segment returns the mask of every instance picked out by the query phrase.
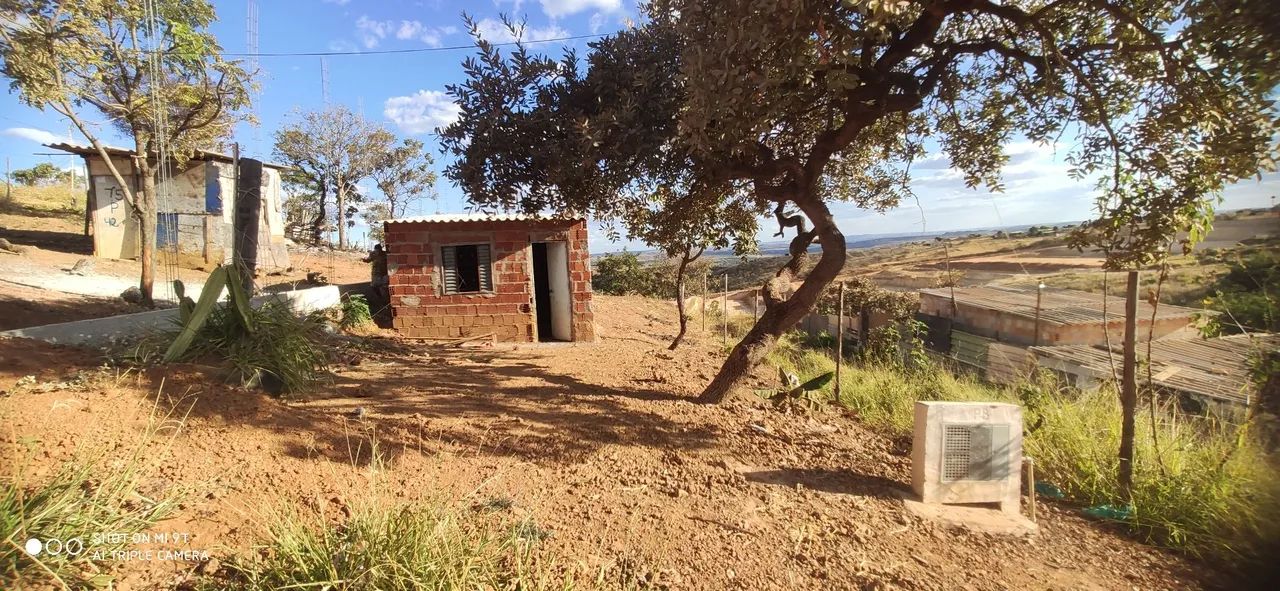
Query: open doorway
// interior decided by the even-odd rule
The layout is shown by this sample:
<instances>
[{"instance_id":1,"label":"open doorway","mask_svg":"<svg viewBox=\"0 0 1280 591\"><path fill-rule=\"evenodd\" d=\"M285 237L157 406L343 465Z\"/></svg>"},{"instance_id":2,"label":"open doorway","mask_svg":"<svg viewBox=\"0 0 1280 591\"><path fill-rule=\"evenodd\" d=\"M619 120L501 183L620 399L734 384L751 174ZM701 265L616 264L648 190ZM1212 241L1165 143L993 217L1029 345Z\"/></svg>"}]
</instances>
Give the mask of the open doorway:
<instances>
[{"instance_id":1,"label":"open doorway","mask_svg":"<svg viewBox=\"0 0 1280 591\"><path fill-rule=\"evenodd\" d=\"M539 341L572 341L571 321L572 311L572 301L568 270L568 256L567 243L562 241L555 242L533 242L533 269L535 314Z\"/></svg>"}]
</instances>

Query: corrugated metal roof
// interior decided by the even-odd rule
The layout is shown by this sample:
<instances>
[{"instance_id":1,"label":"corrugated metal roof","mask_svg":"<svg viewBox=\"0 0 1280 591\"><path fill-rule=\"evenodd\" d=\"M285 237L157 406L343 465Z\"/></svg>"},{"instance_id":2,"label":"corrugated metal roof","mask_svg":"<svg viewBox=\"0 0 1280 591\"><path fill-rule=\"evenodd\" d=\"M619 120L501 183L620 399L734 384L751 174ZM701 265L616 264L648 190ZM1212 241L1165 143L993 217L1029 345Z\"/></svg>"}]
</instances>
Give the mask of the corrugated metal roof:
<instances>
[{"instance_id":1,"label":"corrugated metal roof","mask_svg":"<svg viewBox=\"0 0 1280 591\"><path fill-rule=\"evenodd\" d=\"M386 223L441 223L474 222L527 221L555 221L570 222L579 221L583 219L579 217L553 216L547 216L535 214L511 213L454 213L417 216L387 220Z\"/></svg>"},{"instance_id":2,"label":"corrugated metal roof","mask_svg":"<svg viewBox=\"0 0 1280 591\"><path fill-rule=\"evenodd\" d=\"M83 156L99 156L98 151L91 146L84 146L65 142L44 144L48 148L55 149ZM209 150L196 150L191 159L202 161L234 162L234 156ZM113 156L132 156L135 152L129 149L110 146L104 146L104 151ZM263 161L263 166L280 170L287 170L292 167Z\"/></svg>"},{"instance_id":3,"label":"corrugated metal roof","mask_svg":"<svg viewBox=\"0 0 1280 591\"><path fill-rule=\"evenodd\" d=\"M1033 319L1036 314L1036 290L999 286L981 286L979 287L933 288L920 290L920 294L950 300L953 293L957 305L987 309ZM1047 288L1041 293L1040 316L1042 322L1058 324L1073 324L1102 323L1104 299L1103 294ZM1161 303L1156 314L1157 319L1190 318L1202 311L1194 309ZM1123 321L1124 299L1112 296L1105 296L1107 321ZM1152 316L1152 307L1144 301L1139 301L1138 318L1149 321Z\"/></svg>"},{"instance_id":4,"label":"corrugated metal roof","mask_svg":"<svg viewBox=\"0 0 1280 591\"><path fill-rule=\"evenodd\" d=\"M1249 379L1250 355L1259 347L1273 349L1280 345L1280 335L1241 335L1212 339L1171 339L1152 341L1151 346L1151 370L1153 382L1162 387L1246 405L1254 390ZM1111 356L1119 363L1121 353L1119 345L1113 346L1113 352L1109 354L1106 348L1083 345L1030 347L1031 352L1039 357L1053 358L1076 364L1096 377L1110 380L1112 373ZM1146 357L1146 343L1138 343L1138 358Z\"/></svg>"}]
</instances>

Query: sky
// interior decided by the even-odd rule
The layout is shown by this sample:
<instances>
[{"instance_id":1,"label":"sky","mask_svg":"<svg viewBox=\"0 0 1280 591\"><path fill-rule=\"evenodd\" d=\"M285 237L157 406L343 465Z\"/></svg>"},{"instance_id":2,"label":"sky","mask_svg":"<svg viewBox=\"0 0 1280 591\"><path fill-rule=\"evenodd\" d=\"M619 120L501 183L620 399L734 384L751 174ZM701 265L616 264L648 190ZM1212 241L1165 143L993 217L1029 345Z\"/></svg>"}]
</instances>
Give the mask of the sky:
<instances>
[{"instance_id":1,"label":"sky","mask_svg":"<svg viewBox=\"0 0 1280 591\"><path fill-rule=\"evenodd\" d=\"M259 53L358 52L352 55L259 57L261 90L254 99L259 126L241 125L235 133L244 155L270 160L272 134L303 111L321 109L326 101L344 104L404 137L420 138L433 152L438 173L447 164L432 130L451 121L457 111L445 92L445 85L463 81L462 60L475 50L447 48L471 43L461 17L464 11L477 21L482 35L495 42L512 40L498 19L504 14L526 21L525 41L606 34L626 27L639 13L632 0L478 0L472 3L449 0L258 0L258 49ZM919 199L884 213L863 211L850 204L832 204L837 224L846 235L945 231L1012 225L1078 221L1092 217L1091 183L1070 180L1064 158L1071 145L1046 146L1023 141L1006 146L1011 158L1004 172L1006 190L999 194L965 188L961 177L939 153L913 165L913 189ZM47 161L67 167L76 161L70 157L51 157L41 143L68 140L84 143L61 116L22 105L15 93L0 94L0 150L14 170ZM219 20L211 28L227 54L246 53L248 0L214 1ZM1280 175L1273 174L1234 186L1226 192L1223 208L1270 207L1280 190ZM467 205L463 192L441 176L439 203L425 201L410 209L410 215L464 211ZM630 241L611 243L600 230L593 232L590 245L593 252L646 248ZM537 49L557 55L569 46L585 54L590 38L534 44ZM97 118L97 126L107 144L132 145ZM768 242L777 225L771 219L762 221L760 239ZM441 49L421 53L373 54L367 52L420 48ZM97 113L84 112L92 121ZM363 225L354 234L363 236Z\"/></svg>"}]
</instances>

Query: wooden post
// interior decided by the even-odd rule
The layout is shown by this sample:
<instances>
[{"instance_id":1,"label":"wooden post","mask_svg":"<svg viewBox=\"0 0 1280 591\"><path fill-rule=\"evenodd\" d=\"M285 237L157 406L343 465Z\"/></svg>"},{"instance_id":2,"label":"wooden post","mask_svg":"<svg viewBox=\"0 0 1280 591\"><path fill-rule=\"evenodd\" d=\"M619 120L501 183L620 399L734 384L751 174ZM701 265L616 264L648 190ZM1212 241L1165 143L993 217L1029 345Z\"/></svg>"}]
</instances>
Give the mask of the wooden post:
<instances>
[{"instance_id":1,"label":"wooden post","mask_svg":"<svg viewBox=\"0 0 1280 591\"><path fill-rule=\"evenodd\" d=\"M728 309L728 278L727 273L723 276L724 280L724 291L722 297L722 310L723 314L722 331L722 345L727 347L728 321L729 316Z\"/></svg>"},{"instance_id":2,"label":"wooden post","mask_svg":"<svg viewBox=\"0 0 1280 591\"><path fill-rule=\"evenodd\" d=\"M753 291L753 320L758 321L759 317L759 287Z\"/></svg>"},{"instance_id":3,"label":"wooden post","mask_svg":"<svg viewBox=\"0 0 1280 591\"><path fill-rule=\"evenodd\" d=\"M835 379L834 394L836 402L839 403L841 394L841 370L843 363L844 309L845 291L845 282L841 281L839 285L838 294L838 322L836 339L835 360Z\"/></svg>"},{"instance_id":4,"label":"wooden post","mask_svg":"<svg viewBox=\"0 0 1280 591\"><path fill-rule=\"evenodd\" d=\"M1035 473L1034 459L1027 456L1024 460L1029 501L1028 511L1030 520L1036 522L1036 500Z\"/></svg>"},{"instance_id":5,"label":"wooden post","mask_svg":"<svg viewBox=\"0 0 1280 591\"><path fill-rule=\"evenodd\" d=\"M213 265L213 249L212 245L213 241L213 219L211 215L205 215L203 218L203 257L206 265Z\"/></svg>"},{"instance_id":6,"label":"wooden post","mask_svg":"<svg viewBox=\"0 0 1280 591\"><path fill-rule=\"evenodd\" d=\"M709 273L704 273L703 282L703 286L701 302L701 329L704 334L706 330L707 307L708 289L708 281Z\"/></svg>"},{"instance_id":7,"label":"wooden post","mask_svg":"<svg viewBox=\"0 0 1280 591\"><path fill-rule=\"evenodd\" d=\"M1034 320L1034 329L1033 344L1037 346L1040 345L1041 323L1041 309L1042 293L1045 286L1044 282L1039 282L1037 286L1037 291Z\"/></svg>"},{"instance_id":8,"label":"wooden post","mask_svg":"<svg viewBox=\"0 0 1280 591\"><path fill-rule=\"evenodd\" d=\"M1122 426L1119 454L1118 482L1121 495L1126 504L1130 502L1133 478L1133 463L1137 396L1136 385L1136 326L1138 291L1138 271L1129 271L1127 275L1126 308L1123 348L1121 397L1122 413Z\"/></svg>"}]
</instances>

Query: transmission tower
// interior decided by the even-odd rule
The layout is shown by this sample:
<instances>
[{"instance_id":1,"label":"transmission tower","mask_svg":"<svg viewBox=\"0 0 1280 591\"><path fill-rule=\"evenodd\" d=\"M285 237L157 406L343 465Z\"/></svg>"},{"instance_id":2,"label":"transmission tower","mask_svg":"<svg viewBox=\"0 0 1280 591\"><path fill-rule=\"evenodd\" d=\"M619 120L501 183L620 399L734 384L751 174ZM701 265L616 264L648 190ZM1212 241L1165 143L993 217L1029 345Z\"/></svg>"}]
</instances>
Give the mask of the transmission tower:
<instances>
[{"instance_id":1,"label":"transmission tower","mask_svg":"<svg viewBox=\"0 0 1280 591\"><path fill-rule=\"evenodd\" d=\"M323 104L327 107L329 103L329 75L327 61L323 56L320 60L321 70L321 87Z\"/></svg>"},{"instance_id":2,"label":"transmission tower","mask_svg":"<svg viewBox=\"0 0 1280 591\"><path fill-rule=\"evenodd\" d=\"M256 0L248 0L246 15L246 47L248 71L256 76L260 73L258 56L259 48L258 40L259 22L259 12ZM259 122L253 126L253 145L255 155L261 155L261 123ZM258 111L257 107L259 96L251 96L250 104L251 114L254 120L258 121Z\"/></svg>"}]
</instances>

